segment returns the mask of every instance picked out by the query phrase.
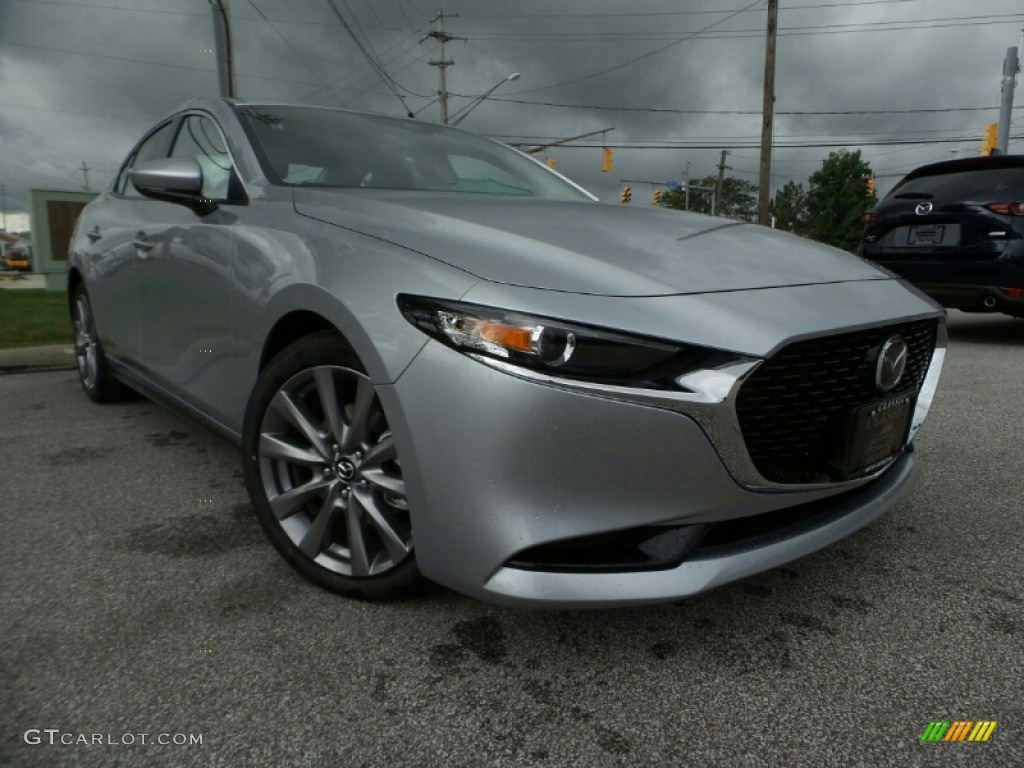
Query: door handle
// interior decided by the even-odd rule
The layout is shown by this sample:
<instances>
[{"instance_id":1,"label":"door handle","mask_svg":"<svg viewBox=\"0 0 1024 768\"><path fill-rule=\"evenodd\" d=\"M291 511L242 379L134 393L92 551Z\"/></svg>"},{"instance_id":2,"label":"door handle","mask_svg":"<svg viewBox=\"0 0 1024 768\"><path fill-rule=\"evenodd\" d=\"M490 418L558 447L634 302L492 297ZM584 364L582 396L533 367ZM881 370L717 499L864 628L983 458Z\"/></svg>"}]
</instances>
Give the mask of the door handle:
<instances>
[{"instance_id":1,"label":"door handle","mask_svg":"<svg viewBox=\"0 0 1024 768\"><path fill-rule=\"evenodd\" d=\"M90 230L86 233L87 238L92 242L96 242L98 240L102 237L98 225L96 225Z\"/></svg>"},{"instance_id":2,"label":"door handle","mask_svg":"<svg viewBox=\"0 0 1024 768\"><path fill-rule=\"evenodd\" d=\"M148 251L152 249L153 245L146 236L145 233L140 231L135 237L132 242L133 246L140 251Z\"/></svg>"}]
</instances>

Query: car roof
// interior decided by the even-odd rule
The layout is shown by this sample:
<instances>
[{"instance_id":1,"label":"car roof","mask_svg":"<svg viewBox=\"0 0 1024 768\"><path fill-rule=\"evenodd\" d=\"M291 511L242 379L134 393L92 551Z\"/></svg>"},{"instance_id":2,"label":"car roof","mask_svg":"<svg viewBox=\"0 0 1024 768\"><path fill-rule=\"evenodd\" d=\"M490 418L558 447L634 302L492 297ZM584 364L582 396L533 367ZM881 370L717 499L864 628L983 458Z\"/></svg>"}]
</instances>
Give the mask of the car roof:
<instances>
[{"instance_id":1,"label":"car roof","mask_svg":"<svg viewBox=\"0 0 1024 768\"><path fill-rule=\"evenodd\" d=\"M991 155L956 159L923 166L912 171L904 177L900 183L921 177L980 170L992 170L1010 168L1024 168L1024 155Z\"/></svg>"}]
</instances>

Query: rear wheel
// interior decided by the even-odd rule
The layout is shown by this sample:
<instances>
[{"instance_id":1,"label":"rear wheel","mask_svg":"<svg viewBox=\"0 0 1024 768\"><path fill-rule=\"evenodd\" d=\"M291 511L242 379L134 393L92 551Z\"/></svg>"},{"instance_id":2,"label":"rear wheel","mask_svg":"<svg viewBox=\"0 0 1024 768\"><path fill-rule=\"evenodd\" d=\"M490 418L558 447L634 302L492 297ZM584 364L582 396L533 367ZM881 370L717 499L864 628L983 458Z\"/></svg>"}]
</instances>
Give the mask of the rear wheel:
<instances>
[{"instance_id":1,"label":"rear wheel","mask_svg":"<svg viewBox=\"0 0 1024 768\"><path fill-rule=\"evenodd\" d=\"M78 283L72 294L71 311L74 334L74 346L77 367L81 384L88 397L97 402L108 402L134 398L135 394L131 389L112 377L107 368L101 344L97 335L90 301L83 283Z\"/></svg>"},{"instance_id":2,"label":"rear wheel","mask_svg":"<svg viewBox=\"0 0 1024 768\"><path fill-rule=\"evenodd\" d=\"M355 355L335 332L327 331L302 338L275 357L262 373L250 399L245 418L243 441L245 479L259 522L275 547L301 574L318 585L352 597L385 599L405 593L421 579L415 560L405 484L393 436L374 388Z\"/></svg>"}]
</instances>

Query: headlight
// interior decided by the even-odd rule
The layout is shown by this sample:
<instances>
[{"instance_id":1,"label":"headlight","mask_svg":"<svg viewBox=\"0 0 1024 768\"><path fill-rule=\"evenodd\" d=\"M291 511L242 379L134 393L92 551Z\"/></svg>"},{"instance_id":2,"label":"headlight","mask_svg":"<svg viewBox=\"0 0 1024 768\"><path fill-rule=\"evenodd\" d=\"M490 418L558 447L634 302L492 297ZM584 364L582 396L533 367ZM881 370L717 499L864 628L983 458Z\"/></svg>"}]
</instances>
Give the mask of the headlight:
<instances>
[{"instance_id":1,"label":"headlight","mask_svg":"<svg viewBox=\"0 0 1024 768\"><path fill-rule=\"evenodd\" d=\"M398 297L399 307L407 320L430 336L463 353L494 359L561 377L653 388L680 388L674 381L682 374L696 368L714 367L736 357L717 350L628 335L609 330L477 305L404 295Z\"/></svg>"}]
</instances>

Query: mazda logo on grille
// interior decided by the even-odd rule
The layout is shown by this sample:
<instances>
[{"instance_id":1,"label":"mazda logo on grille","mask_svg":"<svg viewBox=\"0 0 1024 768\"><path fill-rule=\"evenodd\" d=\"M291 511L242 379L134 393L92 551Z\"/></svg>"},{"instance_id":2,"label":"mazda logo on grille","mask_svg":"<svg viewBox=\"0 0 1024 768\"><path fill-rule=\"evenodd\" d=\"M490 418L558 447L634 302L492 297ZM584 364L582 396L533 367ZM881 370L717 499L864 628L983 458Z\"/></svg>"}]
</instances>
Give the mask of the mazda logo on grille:
<instances>
[{"instance_id":1,"label":"mazda logo on grille","mask_svg":"<svg viewBox=\"0 0 1024 768\"><path fill-rule=\"evenodd\" d=\"M892 336L881 346L877 359L875 377L876 385L881 392L888 392L892 390L900 383L906 368L908 353L908 345L901 336Z\"/></svg>"},{"instance_id":2,"label":"mazda logo on grille","mask_svg":"<svg viewBox=\"0 0 1024 768\"><path fill-rule=\"evenodd\" d=\"M933 209L933 204L930 202L924 202L917 205L915 209L916 214L921 215L926 215L930 213Z\"/></svg>"}]
</instances>

